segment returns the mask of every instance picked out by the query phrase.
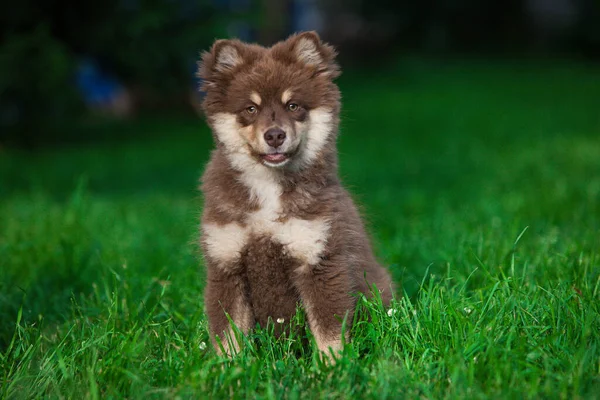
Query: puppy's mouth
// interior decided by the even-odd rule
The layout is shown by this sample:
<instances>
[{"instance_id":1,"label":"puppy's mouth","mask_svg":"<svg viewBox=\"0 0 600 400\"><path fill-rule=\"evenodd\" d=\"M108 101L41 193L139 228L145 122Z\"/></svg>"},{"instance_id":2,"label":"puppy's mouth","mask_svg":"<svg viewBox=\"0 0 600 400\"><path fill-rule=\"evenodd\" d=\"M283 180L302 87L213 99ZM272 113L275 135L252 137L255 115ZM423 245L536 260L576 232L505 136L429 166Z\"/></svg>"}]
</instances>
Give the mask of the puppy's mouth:
<instances>
[{"instance_id":1,"label":"puppy's mouth","mask_svg":"<svg viewBox=\"0 0 600 400\"><path fill-rule=\"evenodd\" d=\"M271 153L269 154L264 154L260 155L261 159L270 165L277 166L282 165L288 161L290 157L290 154L286 153Z\"/></svg>"}]
</instances>

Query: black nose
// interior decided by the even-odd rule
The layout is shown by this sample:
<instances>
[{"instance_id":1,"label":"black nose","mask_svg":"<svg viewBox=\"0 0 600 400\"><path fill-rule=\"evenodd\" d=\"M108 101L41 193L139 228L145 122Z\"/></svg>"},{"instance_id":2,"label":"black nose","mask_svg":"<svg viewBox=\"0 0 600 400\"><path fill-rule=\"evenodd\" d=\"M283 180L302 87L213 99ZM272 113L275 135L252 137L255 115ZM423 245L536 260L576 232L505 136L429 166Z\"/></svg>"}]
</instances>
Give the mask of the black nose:
<instances>
[{"instance_id":1,"label":"black nose","mask_svg":"<svg viewBox=\"0 0 600 400\"><path fill-rule=\"evenodd\" d=\"M286 137L286 133L282 129L278 128L272 128L267 130L264 134L264 138L267 144L272 147L275 148L279 147L284 142Z\"/></svg>"}]
</instances>

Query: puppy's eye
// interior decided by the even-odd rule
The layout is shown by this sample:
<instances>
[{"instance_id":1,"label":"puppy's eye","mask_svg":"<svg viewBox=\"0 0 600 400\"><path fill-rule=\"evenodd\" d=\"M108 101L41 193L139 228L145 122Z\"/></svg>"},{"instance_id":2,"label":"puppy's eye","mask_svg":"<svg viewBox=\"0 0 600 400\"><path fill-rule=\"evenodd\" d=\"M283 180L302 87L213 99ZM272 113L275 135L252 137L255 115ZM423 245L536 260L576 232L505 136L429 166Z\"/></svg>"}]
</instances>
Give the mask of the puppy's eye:
<instances>
[{"instance_id":1,"label":"puppy's eye","mask_svg":"<svg viewBox=\"0 0 600 400\"><path fill-rule=\"evenodd\" d=\"M255 114L257 111L257 107L255 106L250 106L246 108L246 112L250 114Z\"/></svg>"},{"instance_id":2,"label":"puppy's eye","mask_svg":"<svg viewBox=\"0 0 600 400\"><path fill-rule=\"evenodd\" d=\"M298 110L299 109L299 105L295 103L290 103L287 105L287 109L292 112L294 112Z\"/></svg>"}]
</instances>

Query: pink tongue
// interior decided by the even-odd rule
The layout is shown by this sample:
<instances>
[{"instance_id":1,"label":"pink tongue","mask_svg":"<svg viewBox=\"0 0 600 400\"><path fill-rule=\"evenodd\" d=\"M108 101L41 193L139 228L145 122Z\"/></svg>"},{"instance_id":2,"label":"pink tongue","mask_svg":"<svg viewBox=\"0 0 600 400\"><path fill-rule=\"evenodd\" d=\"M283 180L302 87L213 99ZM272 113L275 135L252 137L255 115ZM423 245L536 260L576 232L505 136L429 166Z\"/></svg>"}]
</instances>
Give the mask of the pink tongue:
<instances>
[{"instance_id":1,"label":"pink tongue","mask_svg":"<svg viewBox=\"0 0 600 400\"><path fill-rule=\"evenodd\" d=\"M282 154L268 154L263 156L264 159L270 162L281 162L285 160L287 158L286 155Z\"/></svg>"}]
</instances>

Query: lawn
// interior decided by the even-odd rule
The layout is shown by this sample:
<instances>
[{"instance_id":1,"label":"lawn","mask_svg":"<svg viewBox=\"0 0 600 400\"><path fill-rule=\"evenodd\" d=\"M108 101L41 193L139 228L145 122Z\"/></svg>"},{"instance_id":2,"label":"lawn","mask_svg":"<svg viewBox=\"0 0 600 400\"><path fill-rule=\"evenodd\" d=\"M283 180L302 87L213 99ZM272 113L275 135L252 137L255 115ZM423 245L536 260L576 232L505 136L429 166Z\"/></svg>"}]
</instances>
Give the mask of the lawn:
<instances>
[{"instance_id":1,"label":"lawn","mask_svg":"<svg viewBox=\"0 0 600 400\"><path fill-rule=\"evenodd\" d=\"M0 398L359 398L600 398L600 68L564 62L410 62L377 71L350 71L339 80L344 100L339 148L341 177L361 205L379 260L388 265L400 289L391 311L359 298L360 315L352 329L353 339L335 365L324 365L299 336L274 340L268 327L252 334L242 352L232 360L217 357L210 345L203 305L204 270L196 242L202 200L196 186L213 142L210 133L200 118L188 116L156 116L121 122L90 119L72 124L80 139L68 146L51 146L32 151L0 148Z\"/></svg>"}]
</instances>

